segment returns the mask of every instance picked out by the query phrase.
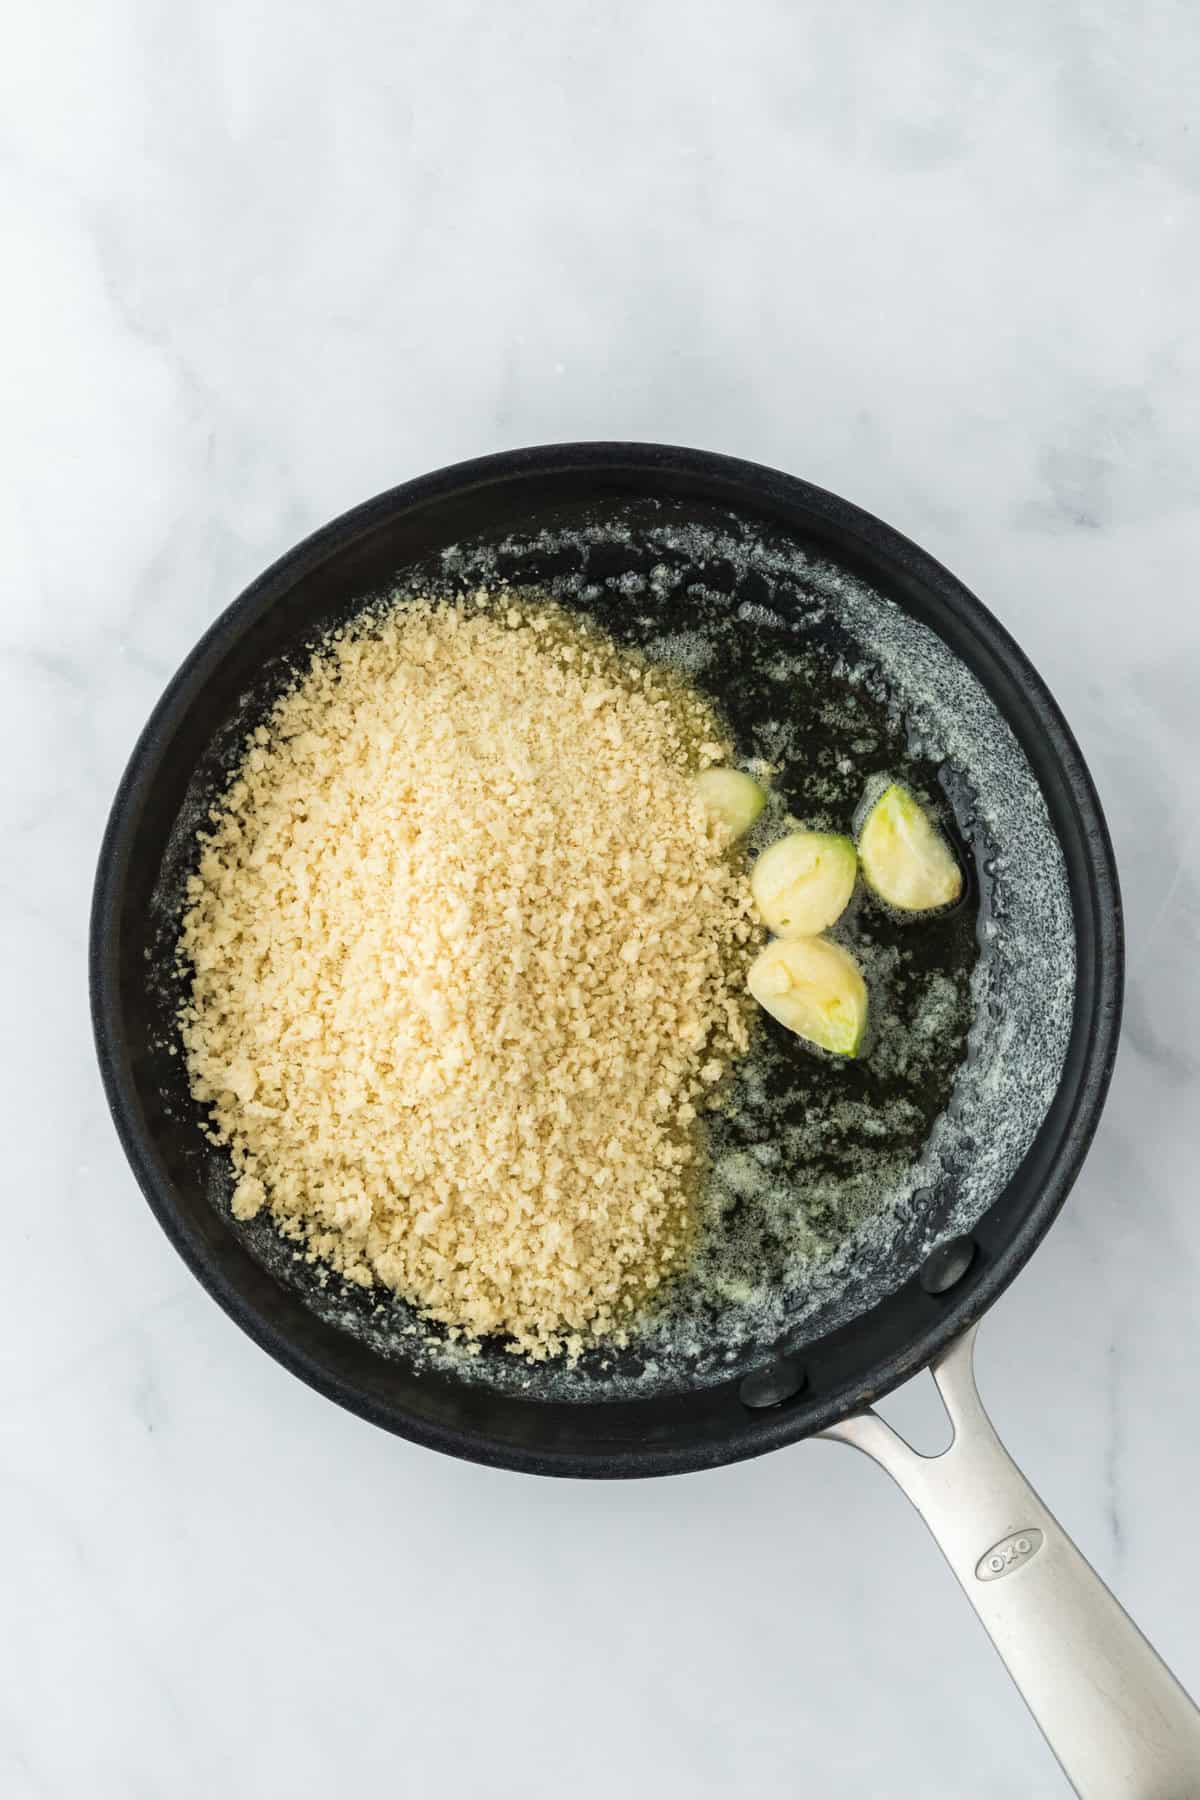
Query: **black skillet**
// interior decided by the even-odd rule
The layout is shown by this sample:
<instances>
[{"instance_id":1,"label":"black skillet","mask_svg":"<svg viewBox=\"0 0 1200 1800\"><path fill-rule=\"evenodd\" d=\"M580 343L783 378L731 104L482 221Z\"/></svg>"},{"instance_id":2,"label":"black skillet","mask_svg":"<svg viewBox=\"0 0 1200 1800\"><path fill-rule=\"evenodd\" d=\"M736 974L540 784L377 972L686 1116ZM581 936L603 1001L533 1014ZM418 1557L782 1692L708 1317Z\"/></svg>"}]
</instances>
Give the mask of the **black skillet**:
<instances>
[{"instance_id":1,"label":"black skillet","mask_svg":"<svg viewBox=\"0 0 1200 1800\"><path fill-rule=\"evenodd\" d=\"M818 1433L854 1444L886 1466L918 1505L1080 1794L1135 1800L1200 1793L1200 1715L1011 1463L981 1410L970 1369L974 1328L1051 1225L1083 1162L1107 1089L1118 1038L1123 960L1120 901L1111 846L1088 770L1055 702L1022 653L975 598L940 565L889 527L831 494L762 467L694 451L646 445L580 444L529 449L458 465L396 488L334 521L277 562L222 615L175 676L143 733L119 787L101 852L91 920L90 982L98 1056L116 1126L137 1179L167 1235L209 1292L258 1344L320 1392L374 1423L446 1453L532 1473L607 1478L679 1473L748 1457ZM519 578L544 586L562 573L564 532L597 520L596 591L638 573L638 522L652 516L681 526L765 533L851 575L932 631L973 674L1024 754L1064 860L1075 957L1073 1013L1058 1085L1018 1166L962 1232L951 1195L934 1195L897 1245L892 1279L847 1270L839 1304L718 1367L612 1392L596 1372L585 1387L539 1391L416 1360L360 1317L336 1314L283 1263L235 1229L220 1203L225 1177L167 1048L170 1001L162 896L187 868L199 794L211 793L253 706L264 706L292 655L358 599L439 562L450 546L520 540ZM920 1458L869 1410L871 1401L931 1366L955 1426L955 1443L937 1459ZM789 603L742 571L706 572L731 607Z\"/></svg>"}]
</instances>

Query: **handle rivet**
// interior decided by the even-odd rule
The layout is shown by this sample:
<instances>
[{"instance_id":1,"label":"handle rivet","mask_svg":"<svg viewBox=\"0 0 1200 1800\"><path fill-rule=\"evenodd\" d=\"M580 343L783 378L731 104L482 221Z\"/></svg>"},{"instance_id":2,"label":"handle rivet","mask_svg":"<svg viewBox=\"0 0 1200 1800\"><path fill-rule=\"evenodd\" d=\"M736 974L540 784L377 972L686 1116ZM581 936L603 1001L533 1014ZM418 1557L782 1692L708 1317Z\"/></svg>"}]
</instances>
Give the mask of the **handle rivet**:
<instances>
[{"instance_id":1,"label":"handle rivet","mask_svg":"<svg viewBox=\"0 0 1200 1800\"><path fill-rule=\"evenodd\" d=\"M960 1281L975 1260L978 1246L971 1236L965 1235L948 1239L936 1247L925 1260L920 1271L920 1282L926 1292L935 1295L945 1293Z\"/></svg>"},{"instance_id":2,"label":"handle rivet","mask_svg":"<svg viewBox=\"0 0 1200 1800\"><path fill-rule=\"evenodd\" d=\"M746 1376L740 1384L739 1394L742 1402L747 1408L764 1409L779 1405L802 1391L806 1384L806 1373L802 1365L793 1358L783 1357L775 1362Z\"/></svg>"}]
</instances>

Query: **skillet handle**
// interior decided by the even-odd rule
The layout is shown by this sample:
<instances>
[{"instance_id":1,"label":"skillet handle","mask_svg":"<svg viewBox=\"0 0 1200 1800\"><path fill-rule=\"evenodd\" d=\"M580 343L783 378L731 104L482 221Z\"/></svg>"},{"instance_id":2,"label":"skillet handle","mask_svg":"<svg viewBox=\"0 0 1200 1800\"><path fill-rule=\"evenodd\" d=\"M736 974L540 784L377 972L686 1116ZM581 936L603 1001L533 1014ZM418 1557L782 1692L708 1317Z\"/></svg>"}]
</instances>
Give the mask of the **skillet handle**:
<instances>
[{"instance_id":1,"label":"skillet handle","mask_svg":"<svg viewBox=\"0 0 1200 1800\"><path fill-rule=\"evenodd\" d=\"M1081 1800L1196 1800L1200 1795L1200 1712L1036 1494L999 1441L974 1384L975 1326L939 1357L931 1369L955 1431L951 1447L939 1457L921 1457L872 1410L853 1416L820 1435L859 1448L889 1472L923 1516Z\"/></svg>"}]
</instances>

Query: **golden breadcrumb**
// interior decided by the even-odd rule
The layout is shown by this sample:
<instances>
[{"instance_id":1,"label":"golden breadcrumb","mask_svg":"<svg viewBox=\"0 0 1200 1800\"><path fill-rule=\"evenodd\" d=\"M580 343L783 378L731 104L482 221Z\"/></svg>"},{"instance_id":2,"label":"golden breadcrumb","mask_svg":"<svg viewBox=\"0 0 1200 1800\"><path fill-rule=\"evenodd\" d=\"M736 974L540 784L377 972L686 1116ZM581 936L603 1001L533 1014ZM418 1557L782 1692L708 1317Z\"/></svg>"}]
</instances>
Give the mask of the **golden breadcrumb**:
<instances>
[{"instance_id":1,"label":"golden breadcrumb","mask_svg":"<svg viewBox=\"0 0 1200 1800\"><path fill-rule=\"evenodd\" d=\"M694 773L725 754L723 735L707 704L675 678L652 670L545 601L479 595L464 601L406 602L334 635L257 731L202 843L178 943L192 980L180 1021L191 1083L237 1170L232 1210L244 1220L267 1206L284 1232L358 1284L383 1283L467 1339L500 1333L533 1359L623 1337L631 1319L686 1257L693 1231L704 1105L746 1041L744 972L759 939L743 865L695 792Z\"/></svg>"}]
</instances>

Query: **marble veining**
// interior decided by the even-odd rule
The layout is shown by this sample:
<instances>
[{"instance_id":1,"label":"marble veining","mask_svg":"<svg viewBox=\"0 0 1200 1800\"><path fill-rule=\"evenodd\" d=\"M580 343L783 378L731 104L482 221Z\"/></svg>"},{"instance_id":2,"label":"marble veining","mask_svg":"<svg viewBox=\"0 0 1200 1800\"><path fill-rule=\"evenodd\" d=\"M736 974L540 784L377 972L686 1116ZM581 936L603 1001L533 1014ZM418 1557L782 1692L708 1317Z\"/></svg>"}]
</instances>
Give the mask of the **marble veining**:
<instances>
[{"instance_id":1,"label":"marble veining","mask_svg":"<svg viewBox=\"0 0 1200 1800\"><path fill-rule=\"evenodd\" d=\"M618 1488L535 1482L436 1459L342 1415L263 1358L189 1278L137 1195L104 1110L87 1030L83 953L88 890L106 809L132 742L170 672L227 599L299 536L375 490L448 461L524 442L603 436L694 443L778 465L848 495L915 537L977 590L1041 668L1083 744L1109 815L1124 881L1130 957L1127 1027L1110 1103L1087 1168L1058 1226L982 1331L984 1397L1036 1484L1192 1689L1200 1688L1191 1530L1200 1471L1200 1232L1196 1085L1200 1056L1200 612L1200 353L1195 325L1200 255L1200 19L1185 1L890 7L551 4L342 7L50 0L9 20L0 72L0 175L6 219L0 674L6 1247L0 1277L0 1526L7 1549L0 1656L0 1791L14 1800L190 1800L367 1791L635 1797L820 1794L823 1800L1048 1800L1066 1787L916 1519L880 1474L823 1444L690 1479ZM910 1389L885 1409L917 1434L929 1429L931 1395Z\"/></svg>"}]
</instances>

